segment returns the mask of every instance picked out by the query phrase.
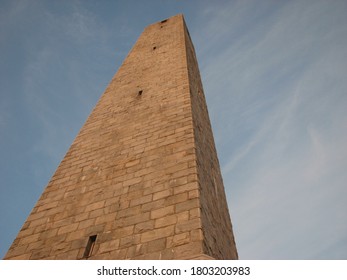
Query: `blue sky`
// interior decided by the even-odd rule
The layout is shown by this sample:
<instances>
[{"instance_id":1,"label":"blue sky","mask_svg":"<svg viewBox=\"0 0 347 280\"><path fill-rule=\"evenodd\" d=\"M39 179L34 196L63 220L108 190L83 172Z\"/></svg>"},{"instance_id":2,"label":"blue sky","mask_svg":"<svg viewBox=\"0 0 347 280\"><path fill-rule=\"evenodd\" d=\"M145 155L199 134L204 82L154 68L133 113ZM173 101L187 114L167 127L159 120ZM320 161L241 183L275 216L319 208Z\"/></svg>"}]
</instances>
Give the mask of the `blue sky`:
<instances>
[{"instance_id":1,"label":"blue sky","mask_svg":"<svg viewBox=\"0 0 347 280\"><path fill-rule=\"evenodd\" d=\"M148 25L179 13L184 14L196 50L208 105L240 258L245 259L347 259L347 30L347 1L259 1L255 0L229 1L4 1L0 4L0 257L3 257L85 120L142 31Z\"/></svg>"}]
</instances>

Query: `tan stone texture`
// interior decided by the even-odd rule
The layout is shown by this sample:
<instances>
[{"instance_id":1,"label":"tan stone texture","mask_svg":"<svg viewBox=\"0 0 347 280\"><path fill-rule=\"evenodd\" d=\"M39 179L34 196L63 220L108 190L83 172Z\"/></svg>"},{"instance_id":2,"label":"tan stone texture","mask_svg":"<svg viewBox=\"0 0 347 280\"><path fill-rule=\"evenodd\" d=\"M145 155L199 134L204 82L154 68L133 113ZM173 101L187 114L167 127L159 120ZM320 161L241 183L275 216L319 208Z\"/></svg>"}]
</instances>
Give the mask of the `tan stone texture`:
<instances>
[{"instance_id":1,"label":"tan stone texture","mask_svg":"<svg viewBox=\"0 0 347 280\"><path fill-rule=\"evenodd\" d=\"M143 32L103 94L74 141L6 255L5 259L222 259L237 259L237 254L216 151L194 49L182 15L178 15L149 26ZM87 242L96 234L96 241L90 254L86 254Z\"/></svg>"}]
</instances>

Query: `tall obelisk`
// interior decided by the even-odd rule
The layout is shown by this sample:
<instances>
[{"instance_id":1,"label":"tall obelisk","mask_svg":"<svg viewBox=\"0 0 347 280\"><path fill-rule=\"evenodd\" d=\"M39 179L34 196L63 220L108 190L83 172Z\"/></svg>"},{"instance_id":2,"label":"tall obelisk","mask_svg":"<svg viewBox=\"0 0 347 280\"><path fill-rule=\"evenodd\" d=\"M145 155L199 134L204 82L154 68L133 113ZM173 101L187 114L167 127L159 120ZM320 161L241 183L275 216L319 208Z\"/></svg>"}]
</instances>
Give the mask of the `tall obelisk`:
<instances>
[{"instance_id":1,"label":"tall obelisk","mask_svg":"<svg viewBox=\"0 0 347 280\"><path fill-rule=\"evenodd\" d=\"M7 253L5 259L238 259L219 165L194 48L182 14L151 25L146 28L115 75L71 146Z\"/></svg>"}]
</instances>

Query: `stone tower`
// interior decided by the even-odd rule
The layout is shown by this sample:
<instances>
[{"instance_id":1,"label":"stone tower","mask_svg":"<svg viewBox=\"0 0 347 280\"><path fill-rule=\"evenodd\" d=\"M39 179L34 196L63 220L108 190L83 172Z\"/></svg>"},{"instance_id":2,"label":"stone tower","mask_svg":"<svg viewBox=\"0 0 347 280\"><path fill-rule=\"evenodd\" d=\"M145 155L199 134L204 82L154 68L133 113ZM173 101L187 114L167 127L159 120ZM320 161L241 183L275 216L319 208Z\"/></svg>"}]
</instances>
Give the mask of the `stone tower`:
<instances>
[{"instance_id":1,"label":"stone tower","mask_svg":"<svg viewBox=\"0 0 347 280\"><path fill-rule=\"evenodd\" d=\"M221 175L194 48L182 15L178 15L151 25L146 28L111 81L57 169L6 255L5 259L238 259Z\"/></svg>"}]
</instances>

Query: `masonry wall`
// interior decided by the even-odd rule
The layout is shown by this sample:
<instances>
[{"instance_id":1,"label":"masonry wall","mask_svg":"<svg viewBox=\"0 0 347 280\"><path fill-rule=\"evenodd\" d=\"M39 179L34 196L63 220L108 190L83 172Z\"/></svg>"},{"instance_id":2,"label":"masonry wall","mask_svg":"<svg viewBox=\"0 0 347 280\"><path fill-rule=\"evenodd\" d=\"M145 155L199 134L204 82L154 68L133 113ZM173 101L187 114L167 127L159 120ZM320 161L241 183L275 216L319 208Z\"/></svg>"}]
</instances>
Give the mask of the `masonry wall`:
<instances>
[{"instance_id":1,"label":"masonry wall","mask_svg":"<svg viewBox=\"0 0 347 280\"><path fill-rule=\"evenodd\" d=\"M236 258L236 253L221 253L222 247L231 245L231 227L211 131L206 134L208 142L199 148L201 143L200 128L210 129L207 112L199 113L204 106L204 100L196 97L195 88L202 89L197 67L191 47L186 47L187 35L183 17L179 15L149 26L144 31L112 80L84 125L41 196L6 255L6 259L175 259L210 258ZM215 196L211 197L211 178L216 178L217 185L212 192ZM85 253L91 236L95 241L89 253ZM212 203L220 205L217 212L209 213ZM200 149L209 148L208 159L204 159ZM187 62L196 64L188 69ZM223 240L219 245L216 236ZM214 168L209 170L210 160ZM191 109L200 105L201 109ZM215 226L221 227L216 231Z\"/></svg>"},{"instance_id":2,"label":"masonry wall","mask_svg":"<svg viewBox=\"0 0 347 280\"><path fill-rule=\"evenodd\" d=\"M190 97L191 97L196 157L197 161L197 169L199 189L199 196L201 208L201 219L203 234L203 250L205 254L211 256L216 259L237 259L238 256L226 199L223 182L213 136L204 93L194 48L187 28L185 26L185 40L187 61L188 75L190 83Z\"/></svg>"}]
</instances>

